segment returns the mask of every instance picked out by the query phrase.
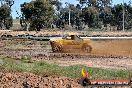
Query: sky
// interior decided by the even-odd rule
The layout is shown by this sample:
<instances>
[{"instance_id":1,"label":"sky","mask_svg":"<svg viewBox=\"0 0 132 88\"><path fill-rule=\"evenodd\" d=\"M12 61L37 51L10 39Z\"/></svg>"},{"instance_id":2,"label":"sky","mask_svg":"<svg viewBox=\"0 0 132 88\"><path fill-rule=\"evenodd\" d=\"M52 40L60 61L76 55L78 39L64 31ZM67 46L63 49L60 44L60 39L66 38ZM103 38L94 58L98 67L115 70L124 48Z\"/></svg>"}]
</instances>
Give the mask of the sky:
<instances>
[{"instance_id":1,"label":"sky","mask_svg":"<svg viewBox=\"0 0 132 88\"><path fill-rule=\"evenodd\" d=\"M20 9L20 4L23 4L25 2L30 2L32 0L14 0L15 2L15 3L12 7L12 14L13 18L19 17L18 16L16 12L16 11L20 12L18 13L21 14ZM65 6L65 2L67 2L73 4L77 4L79 2L76 0L60 0L63 4L63 6ZM112 0L113 4L123 3L123 0ZM124 0L124 2L128 3L129 0ZM131 0L131 1L132 1L132 0Z\"/></svg>"}]
</instances>

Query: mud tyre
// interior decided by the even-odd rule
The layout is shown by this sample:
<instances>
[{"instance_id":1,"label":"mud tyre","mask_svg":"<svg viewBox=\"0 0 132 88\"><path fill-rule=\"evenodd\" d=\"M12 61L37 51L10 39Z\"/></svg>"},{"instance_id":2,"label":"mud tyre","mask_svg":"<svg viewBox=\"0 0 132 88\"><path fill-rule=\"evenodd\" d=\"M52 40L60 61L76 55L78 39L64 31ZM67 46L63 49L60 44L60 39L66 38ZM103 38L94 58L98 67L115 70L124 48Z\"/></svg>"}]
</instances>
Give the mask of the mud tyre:
<instances>
[{"instance_id":1,"label":"mud tyre","mask_svg":"<svg viewBox=\"0 0 132 88\"><path fill-rule=\"evenodd\" d=\"M63 52L63 48L62 45L58 44L54 42L51 43L52 51L55 52Z\"/></svg>"},{"instance_id":2,"label":"mud tyre","mask_svg":"<svg viewBox=\"0 0 132 88\"><path fill-rule=\"evenodd\" d=\"M87 53L91 53L92 49L93 48L89 45L83 45L82 50L83 52Z\"/></svg>"},{"instance_id":3,"label":"mud tyre","mask_svg":"<svg viewBox=\"0 0 132 88\"><path fill-rule=\"evenodd\" d=\"M53 48L53 52L62 52L62 46L60 45L55 45Z\"/></svg>"}]
</instances>

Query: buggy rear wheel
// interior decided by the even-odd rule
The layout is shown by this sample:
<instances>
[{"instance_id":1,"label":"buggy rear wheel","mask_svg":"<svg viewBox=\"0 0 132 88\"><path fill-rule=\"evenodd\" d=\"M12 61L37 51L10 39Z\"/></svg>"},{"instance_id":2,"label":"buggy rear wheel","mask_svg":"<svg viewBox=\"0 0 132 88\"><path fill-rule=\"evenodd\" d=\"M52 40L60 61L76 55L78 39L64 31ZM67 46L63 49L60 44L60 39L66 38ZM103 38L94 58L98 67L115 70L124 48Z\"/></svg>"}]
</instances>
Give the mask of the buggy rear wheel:
<instances>
[{"instance_id":1,"label":"buggy rear wheel","mask_svg":"<svg viewBox=\"0 0 132 88\"><path fill-rule=\"evenodd\" d=\"M63 52L63 48L62 45L58 44L54 42L51 42L52 51L55 52Z\"/></svg>"},{"instance_id":2,"label":"buggy rear wheel","mask_svg":"<svg viewBox=\"0 0 132 88\"><path fill-rule=\"evenodd\" d=\"M89 45L84 45L83 44L82 49L85 53L91 53L92 49L93 48Z\"/></svg>"}]
</instances>

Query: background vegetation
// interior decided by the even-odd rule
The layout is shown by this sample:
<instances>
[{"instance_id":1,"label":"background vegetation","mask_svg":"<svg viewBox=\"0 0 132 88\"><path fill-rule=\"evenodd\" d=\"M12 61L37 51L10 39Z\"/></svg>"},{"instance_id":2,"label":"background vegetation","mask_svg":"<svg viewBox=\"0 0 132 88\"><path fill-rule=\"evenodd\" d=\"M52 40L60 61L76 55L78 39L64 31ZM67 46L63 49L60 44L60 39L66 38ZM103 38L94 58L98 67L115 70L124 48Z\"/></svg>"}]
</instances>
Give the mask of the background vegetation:
<instances>
[{"instance_id":1,"label":"background vegetation","mask_svg":"<svg viewBox=\"0 0 132 88\"><path fill-rule=\"evenodd\" d=\"M67 27L65 26L69 24L69 11L70 13L70 21L71 27L76 29L81 30L87 27L88 28L104 29L105 30L104 28L111 30L122 30L123 28L122 23L123 25L123 10L124 8L125 16L125 29L130 30L132 25L131 23L132 14L131 16L132 9L131 2L122 4L118 4L113 6L112 4L112 0L79 0L79 4L75 5L69 3L65 3L68 5L66 7L62 7L62 3L57 0L37 0L34 2L33 1L28 4L27 4L31 9L29 9L30 11L34 13L31 14L33 15L28 17L26 15L30 13L25 13L25 12L23 9L22 11L26 19L29 18L31 21L32 16L34 16L35 18L35 15L34 14L38 11L32 11L34 10L33 8L37 9L38 7L34 5L33 4L32 9L30 6L31 3L34 3L44 2L42 6L46 6L44 7L48 9L46 10L43 9L45 8L40 8L36 16L38 17L37 20L33 20L30 26L34 28L32 25L34 21L37 22L39 22L40 23L35 25L37 25L41 24L41 27L37 29L39 29L43 27L52 27L62 28ZM40 15L42 15L42 12L44 17L43 20L45 21L47 20L47 22L41 22L39 19ZM49 19L46 19L47 16L45 15L50 14L48 17ZM45 5L44 3L49 3ZM54 5L56 7L53 9ZM117 27L114 29L112 28ZM43 13L47 12L46 13L46 14ZM48 25L51 24L51 26Z\"/></svg>"},{"instance_id":2,"label":"background vegetation","mask_svg":"<svg viewBox=\"0 0 132 88\"><path fill-rule=\"evenodd\" d=\"M132 7L131 2L122 4L119 4L113 5L112 0L76 0L80 3L75 5L68 3L67 2L65 7L63 7L61 2L58 0L35 0L28 3L26 3L26 2L20 5L22 14L20 17L20 23L23 29L28 31L29 30L33 30L40 31L40 29L51 28L59 28L59 29L71 27L71 29L81 30L85 29L89 29L108 30L114 31L117 30L122 30L123 28L123 11L124 9L125 17L125 29L127 30L131 30L132 28ZM2 25L8 29L12 26L11 7L13 4L14 3L13 0L5 0L5 3L0 6L0 22L1 28L3 27ZM69 17L70 18L70 24L69 22Z\"/></svg>"}]
</instances>

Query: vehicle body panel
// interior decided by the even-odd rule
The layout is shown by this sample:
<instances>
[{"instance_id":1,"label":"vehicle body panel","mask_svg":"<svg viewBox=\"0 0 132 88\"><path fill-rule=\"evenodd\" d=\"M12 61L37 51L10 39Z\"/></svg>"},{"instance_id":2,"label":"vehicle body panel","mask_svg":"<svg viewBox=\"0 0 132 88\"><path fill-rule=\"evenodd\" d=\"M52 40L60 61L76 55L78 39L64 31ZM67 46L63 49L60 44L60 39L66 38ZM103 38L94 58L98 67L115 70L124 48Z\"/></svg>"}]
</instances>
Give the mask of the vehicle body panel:
<instances>
[{"instance_id":1,"label":"vehicle body panel","mask_svg":"<svg viewBox=\"0 0 132 88\"><path fill-rule=\"evenodd\" d=\"M76 35L69 35L71 36L66 36L60 39L54 39L50 41L51 43L51 47L54 48L55 46L55 49L58 45L59 48L63 48L63 51L59 51L62 52L67 52L65 51L69 52L71 51L72 52L77 51L75 50L82 51L82 48L86 46L89 46L90 47L91 40L87 39L89 40L84 40L79 37Z\"/></svg>"}]
</instances>

